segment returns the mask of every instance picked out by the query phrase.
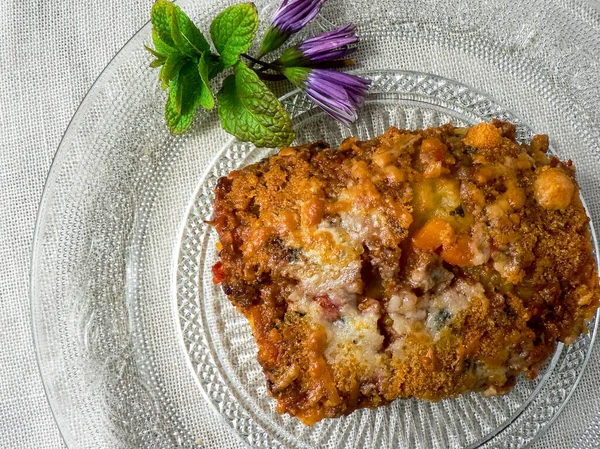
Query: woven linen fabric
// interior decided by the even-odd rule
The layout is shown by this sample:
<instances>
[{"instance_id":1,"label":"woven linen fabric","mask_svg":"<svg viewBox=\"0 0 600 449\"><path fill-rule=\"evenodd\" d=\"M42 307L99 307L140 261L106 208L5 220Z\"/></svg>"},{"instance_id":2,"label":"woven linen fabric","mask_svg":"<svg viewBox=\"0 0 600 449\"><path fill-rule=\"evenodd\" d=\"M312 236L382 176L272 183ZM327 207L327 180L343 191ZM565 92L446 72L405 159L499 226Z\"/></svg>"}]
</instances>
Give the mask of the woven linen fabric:
<instances>
[{"instance_id":1,"label":"woven linen fabric","mask_svg":"<svg viewBox=\"0 0 600 449\"><path fill-rule=\"evenodd\" d=\"M148 20L151 0L88 2L58 0L41 2L5 1L0 4L0 66L5 79L0 88L0 229L0 300L2 304L0 318L0 448L28 448L45 449L65 447L45 396L36 361L31 329L31 312L28 291L31 246L37 209L51 161L65 129L90 86L120 48ZM600 443L600 349L596 346L586 372L566 408L549 430L533 447L537 449L597 447ZM199 404L194 412L202 416L205 424L198 438L209 448L241 448L246 446L225 424L213 409L205 404ZM388 63L387 54L378 55L383 66ZM215 4L216 0L201 0L209 7ZM522 100L536 103L536 98L532 96ZM600 201L599 197L590 200Z\"/></svg>"}]
</instances>

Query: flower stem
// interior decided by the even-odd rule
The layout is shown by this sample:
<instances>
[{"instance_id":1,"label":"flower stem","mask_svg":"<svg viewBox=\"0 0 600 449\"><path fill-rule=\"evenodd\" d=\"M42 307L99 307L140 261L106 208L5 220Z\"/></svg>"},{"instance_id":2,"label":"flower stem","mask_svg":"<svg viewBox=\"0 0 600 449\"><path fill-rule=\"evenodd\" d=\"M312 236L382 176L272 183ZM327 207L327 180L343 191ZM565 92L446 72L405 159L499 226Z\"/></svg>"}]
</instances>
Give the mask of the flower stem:
<instances>
[{"instance_id":1,"label":"flower stem","mask_svg":"<svg viewBox=\"0 0 600 449\"><path fill-rule=\"evenodd\" d=\"M350 59L342 59L344 60L327 61L307 64L307 67L314 68L322 68L327 69L338 68L342 68L351 66L355 64L354 60Z\"/></svg>"},{"instance_id":2,"label":"flower stem","mask_svg":"<svg viewBox=\"0 0 600 449\"><path fill-rule=\"evenodd\" d=\"M279 74L273 74L267 73L260 71L256 71L260 79L267 81L282 81L286 79L287 78L283 75Z\"/></svg>"},{"instance_id":3,"label":"flower stem","mask_svg":"<svg viewBox=\"0 0 600 449\"><path fill-rule=\"evenodd\" d=\"M278 67L272 64L262 61L251 56L245 53L241 55L253 63L261 66L275 71L279 71Z\"/></svg>"}]
</instances>

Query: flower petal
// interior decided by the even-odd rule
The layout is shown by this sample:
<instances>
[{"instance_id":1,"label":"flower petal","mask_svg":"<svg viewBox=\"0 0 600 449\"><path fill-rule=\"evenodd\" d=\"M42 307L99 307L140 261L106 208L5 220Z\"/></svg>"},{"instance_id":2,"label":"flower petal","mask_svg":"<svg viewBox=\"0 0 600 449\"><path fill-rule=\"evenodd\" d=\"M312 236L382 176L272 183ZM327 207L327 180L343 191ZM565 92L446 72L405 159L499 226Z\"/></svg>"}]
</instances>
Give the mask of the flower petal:
<instances>
[{"instance_id":1,"label":"flower petal","mask_svg":"<svg viewBox=\"0 0 600 449\"><path fill-rule=\"evenodd\" d=\"M304 83L304 88L306 95L327 113L347 126L357 118L357 108L363 103L370 81L357 76L345 73L322 69L310 69Z\"/></svg>"},{"instance_id":2,"label":"flower petal","mask_svg":"<svg viewBox=\"0 0 600 449\"><path fill-rule=\"evenodd\" d=\"M322 4L326 0L291 0L291 2L283 1L271 20L271 24L283 32L288 34L292 34L298 31L314 18L318 13Z\"/></svg>"},{"instance_id":3,"label":"flower petal","mask_svg":"<svg viewBox=\"0 0 600 449\"><path fill-rule=\"evenodd\" d=\"M297 45L297 49L301 51L304 58L309 62L319 62L332 61L340 58L344 58L351 54L356 49L348 47L358 42L358 37L355 32L355 27L352 25L346 25L340 28L308 39Z\"/></svg>"}]
</instances>

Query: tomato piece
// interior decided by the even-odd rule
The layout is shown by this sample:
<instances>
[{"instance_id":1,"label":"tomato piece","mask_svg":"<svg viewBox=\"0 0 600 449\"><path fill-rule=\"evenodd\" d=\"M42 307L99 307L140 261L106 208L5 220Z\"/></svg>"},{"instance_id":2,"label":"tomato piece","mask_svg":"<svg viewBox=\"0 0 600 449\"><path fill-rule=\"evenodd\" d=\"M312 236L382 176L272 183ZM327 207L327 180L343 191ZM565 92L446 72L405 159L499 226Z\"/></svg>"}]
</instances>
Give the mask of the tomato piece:
<instances>
[{"instance_id":1,"label":"tomato piece","mask_svg":"<svg viewBox=\"0 0 600 449\"><path fill-rule=\"evenodd\" d=\"M220 284L225 278L225 274L223 270L223 265L221 261L218 261L212 268L213 279L213 283L216 285Z\"/></svg>"}]
</instances>

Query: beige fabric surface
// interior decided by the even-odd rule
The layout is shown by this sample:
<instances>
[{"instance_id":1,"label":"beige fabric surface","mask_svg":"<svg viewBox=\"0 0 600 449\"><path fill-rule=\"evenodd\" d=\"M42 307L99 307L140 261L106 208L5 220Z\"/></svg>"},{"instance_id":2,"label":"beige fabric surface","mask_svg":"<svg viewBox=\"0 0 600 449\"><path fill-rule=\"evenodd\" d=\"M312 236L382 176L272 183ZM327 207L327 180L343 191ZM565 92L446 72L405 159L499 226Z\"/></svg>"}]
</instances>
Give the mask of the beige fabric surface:
<instances>
[{"instance_id":1,"label":"beige fabric surface","mask_svg":"<svg viewBox=\"0 0 600 449\"><path fill-rule=\"evenodd\" d=\"M31 246L38 204L52 159L61 137L77 107L97 76L121 47L147 20L152 1L148 0L89 2L66 0L32 2L4 0L0 5L0 68L4 78L0 92L0 269L0 448L28 448L45 449L65 447L45 396L36 361L32 338L28 289ZM575 394L557 421L534 447L538 449L592 447L595 441L600 447L600 348L596 347L591 362ZM200 410L206 417L205 435L198 435L210 448L243 447L241 443L208 406ZM216 0L201 0L213 4Z\"/></svg>"}]
</instances>

